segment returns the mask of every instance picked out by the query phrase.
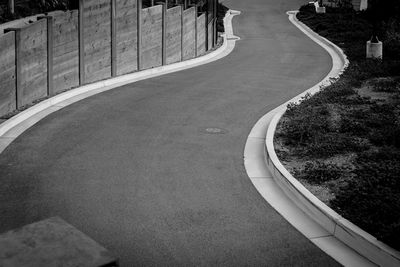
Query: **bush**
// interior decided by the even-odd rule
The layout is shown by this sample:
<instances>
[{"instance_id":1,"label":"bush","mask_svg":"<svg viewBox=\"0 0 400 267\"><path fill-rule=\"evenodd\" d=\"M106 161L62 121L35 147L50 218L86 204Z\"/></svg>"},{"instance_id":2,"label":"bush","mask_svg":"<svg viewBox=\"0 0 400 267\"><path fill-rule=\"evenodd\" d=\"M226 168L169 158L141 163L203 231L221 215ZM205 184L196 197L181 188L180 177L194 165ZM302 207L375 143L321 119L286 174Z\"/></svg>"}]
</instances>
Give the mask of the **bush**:
<instances>
[{"instance_id":1,"label":"bush","mask_svg":"<svg viewBox=\"0 0 400 267\"><path fill-rule=\"evenodd\" d=\"M343 169L335 164L329 163L322 161L319 160L315 161L310 161L306 162L303 169L299 171L298 169L294 175L298 178L306 180L313 184L321 184L319 183L335 180L341 177L343 173Z\"/></svg>"},{"instance_id":2,"label":"bush","mask_svg":"<svg viewBox=\"0 0 400 267\"><path fill-rule=\"evenodd\" d=\"M340 46L350 59L350 65L338 81L311 97L307 95L300 104L290 104L281 124L280 137L292 156L308 161L302 169L297 169L295 175L314 184L320 185L324 184L335 192L335 198L328 204L346 218L394 248L400 249L400 78L396 78L400 72L400 11L400 1L390 0L393 4L393 10L382 12L378 10L380 22L385 26L380 28L384 45L384 60L365 59L365 43L371 36L373 23L377 16L370 11L364 12L356 12L346 9L333 9L322 16L315 13L313 6L303 6L297 17L311 28ZM353 168L347 170L330 162L351 155ZM372 86L374 91L386 95L378 100L360 96L368 94L367 86ZM387 9L388 4L374 0L374 5ZM370 94L373 98L377 94Z\"/></svg>"},{"instance_id":3,"label":"bush","mask_svg":"<svg viewBox=\"0 0 400 267\"><path fill-rule=\"evenodd\" d=\"M221 3L218 3L217 12L217 31L220 32L225 32L223 20L226 14L229 9L229 8L225 6Z\"/></svg>"},{"instance_id":4,"label":"bush","mask_svg":"<svg viewBox=\"0 0 400 267\"><path fill-rule=\"evenodd\" d=\"M8 8L8 0L0 0L0 23L4 23L4 22L24 17L31 16L37 14L48 12L56 10L65 10L70 9L77 8L78 1L74 0L55 0L33 1L25 0L15 1L15 14L11 14Z\"/></svg>"},{"instance_id":5,"label":"bush","mask_svg":"<svg viewBox=\"0 0 400 267\"><path fill-rule=\"evenodd\" d=\"M400 92L400 78L384 78L380 79L375 79L369 82L369 84L373 87L374 91L379 92L396 93Z\"/></svg>"},{"instance_id":6,"label":"bush","mask_svg":"<svg viewBox=\"0 0 400 267\"><path fill-rule=\"evenodd\" d=\"M367 153L357 159L357 167L355 171L356 178L351 180L339 193L331 203L332 207L341 213L345 218L349 218L354 223L375 236L379 239L395 248L400 249L400 166L398 163L400 159L400 153L381 152Z\"/></svg>"}]
</instances>

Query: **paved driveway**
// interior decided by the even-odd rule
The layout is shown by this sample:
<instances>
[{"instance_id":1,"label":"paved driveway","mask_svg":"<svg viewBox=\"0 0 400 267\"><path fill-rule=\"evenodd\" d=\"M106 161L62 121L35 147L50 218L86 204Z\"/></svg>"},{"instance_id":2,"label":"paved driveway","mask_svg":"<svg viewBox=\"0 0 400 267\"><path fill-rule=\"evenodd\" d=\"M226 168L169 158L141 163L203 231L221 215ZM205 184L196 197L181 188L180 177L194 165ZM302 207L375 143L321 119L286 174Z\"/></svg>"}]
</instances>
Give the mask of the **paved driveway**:
<instances>
[{"instance_id":1,"label":"paved driveway","mask_svg":"<svg viewBox=\"0 0 400 267\"><path fill-rule=\"evenodd\" d=\"M81 101L50 115L22 135L0 155L0 232L52 216L58 215L121 257L121 266L148 265L203 265L328 266L337 264L294 229L260 197L247 177L243 164L243 151L247 136L255 122L265 113L316 83L327 74L331 66L329 55L297 30L287 19L286 11L298 8L303 1L293 0L224 0L225 4L234 9L242 11L242 15L234 18L234 32L242 38L229 56L211 64L125 86Z\"/></svg>"}]
</instances>

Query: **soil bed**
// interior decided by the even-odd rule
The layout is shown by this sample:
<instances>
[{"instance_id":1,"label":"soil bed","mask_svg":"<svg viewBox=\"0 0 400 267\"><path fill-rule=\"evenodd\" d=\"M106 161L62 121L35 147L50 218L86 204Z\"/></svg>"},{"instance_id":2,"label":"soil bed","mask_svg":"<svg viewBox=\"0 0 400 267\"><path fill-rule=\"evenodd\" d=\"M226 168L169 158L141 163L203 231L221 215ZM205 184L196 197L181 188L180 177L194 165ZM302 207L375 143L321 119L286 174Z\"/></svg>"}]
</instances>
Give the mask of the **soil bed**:
<instances>
[{"instance_id":1,"label":"soil bed","mask_svg":"<svg viewBox=\"0 0 400 267\"><path fill-rule=\"evenodd\" d=\"M365 43L371 36L372 25L370 12L357 13L349 9L337 9L327 8L327 14L315 14L313 7L303 6L297 18L318 33L334 42L344 50L350 61L349 67L338 81L313 96L306 96L299 105L289 104L287 111L278 125L275 140L275 148L278 156L286 168L307 188L322 201L346 218L389 245L400 250L400 52L400 24L398 18L392 17L382 20L380 32L384 45L384 60L365 60Z\"/></svg>"}]
</instances>

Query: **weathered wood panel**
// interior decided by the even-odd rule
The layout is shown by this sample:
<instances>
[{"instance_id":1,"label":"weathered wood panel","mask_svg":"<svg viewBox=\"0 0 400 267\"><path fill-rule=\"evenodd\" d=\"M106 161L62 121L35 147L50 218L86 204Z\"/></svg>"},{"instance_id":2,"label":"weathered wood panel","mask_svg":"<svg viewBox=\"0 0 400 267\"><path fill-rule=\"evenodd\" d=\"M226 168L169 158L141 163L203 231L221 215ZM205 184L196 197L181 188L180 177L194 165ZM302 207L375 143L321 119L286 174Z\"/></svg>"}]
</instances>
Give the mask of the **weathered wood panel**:
<instances>
[{"instance_id":1,"label":"weathered wood panel","mask_svg":"<svg viewBox=\"0 0 400 267\"><path fill-rule=\"evenodd\" d=\"M83 22L84 54L85 83L90 83L111 77L111 0L85 0L83 3Z\"/></svg>"},{"instance_id":2,"label":"weathered wood panel","mask_svg":"<svg viewBox=\"0 0 400 267\"><path fill-rule=\"evenodd\" d=\"M198 56L203 55L206 51L206 17L204 13L197 18L197 54Z\"/></svg>"},{"instance_id":3,"label":"weathered wood panel","mask_svg":"<svg viewBox=\"0 0 400 267\"><path fill-rule=\"evenodd\" d=\"M158 5L153 7L147 8L142 10L142 31L141 52L141 56L142 68L146 69L163 65L162 64L162 13L163 5Z\"/></svg>"},{"instance_id":4,"label":"weathered wood panel","mask_svg":"<svg viewBox=\"0 0 400 267\"><path fill-rule=\"evenodd\" d=\"M78 13L77 9L72 11L62 12L53 12L48 15L53 17L53 78L54 92L56 93L75 87L79 85L79 44L78 21Z\"/></svg>"},{"instance_id":5,"label":"weathered wood panel","mask_svg":"<svg viewBox=\"0 0 400 267\"><path fill-rule=\"evenodd\" d=\"M179 6L167 10L166 21L166 63L169 64L177 62L181 60L181 50L182 52L181 43L181 34L182 30L181 23L181 13L182 8Z\"/></svg>"},{"instance_id":6,"label":"weathered wood panel","mask_svg":"<svg viewBox=\"0 0 400 267\"><path fill-rule=\"evenodd\" d=\"M195 27L196 12L195 7L192 7L183 11L183 41L182 54L183 60L185 60L196 57L195 56L195 52L196 48L195 39L196 32Z\"/></svg>"},{"instance_id":7,"label":"weathered wood panel","mask_svg":"<svg viewBox=\"0 0 400 267\"><path fill-rule=\"evenodd\" d=\"M19 70L17 75L19 87L17 88L18 96L18 105L21 106L28 104L47 95L47 19L42 19L29 25L20 29L20 41L18 45Z\"/></svg>"},{"instance_id":8,"label":"weathered wood panel","mask_svg":"<svg viewBox=\"0 0 400 267\"><path fill-rule=\"evenodd\" d=\"M208 22L208 50L212 49L213 45L213 23L212 20L209 24Z\"/></svg>"},{"instance_id":9,"label":"weathered wood panel","mask_svg":"<svg viewBox=\"0 0 400 267\"><path fill-rule=\"evenodd\" d=\"M137 0L116 0L116 26L117 34L116 32L117 64L117 75L129 73L138 70L137 59Z\"/></svg>"},{"instance_id":10,"label":"weathered wood panel","mask_svg":"<svg viewBox=\"0 0 400 267\"><path fill-rule=\"evenodd\" d=\"M15 63L15 32L10 32L0 36L0 117L16 109L16 98Z\"/></svg>"}]
</instances>

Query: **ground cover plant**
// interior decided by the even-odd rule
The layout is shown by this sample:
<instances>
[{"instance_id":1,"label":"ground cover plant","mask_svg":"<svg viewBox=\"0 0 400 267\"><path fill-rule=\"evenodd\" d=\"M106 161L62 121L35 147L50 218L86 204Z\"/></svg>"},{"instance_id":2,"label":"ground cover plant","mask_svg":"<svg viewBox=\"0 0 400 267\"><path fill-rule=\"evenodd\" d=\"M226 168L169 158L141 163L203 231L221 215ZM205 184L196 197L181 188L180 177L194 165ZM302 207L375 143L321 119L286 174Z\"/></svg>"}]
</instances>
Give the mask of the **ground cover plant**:
<instances>
[{"instance_id":1,"label":"ground cover plant","mask_svg":"<svg viewBox=\"0 0 400 267\"><path fill-rule=\"evenodd\" d=\"M349 67L338 81L313 96L306 95L299 104L289 104L288 109L278 126L275 141L275 146L278 156L289 171L305 185L308 189L340 214L384 242L400 251L400 31L399 12L384 12L376 14L381 8L377 3L375 11L356 12L349 8L336 9L327 7L327 14L316 14L313 6L302 6L297 18L323 36L331 40L342 48L350 60ZM370 39L373 31L377 33L380 40L384 42L383 60L365 59L365 42ZM400 6L393 4L392 9Z\"/></svg>"}]
</instances>

